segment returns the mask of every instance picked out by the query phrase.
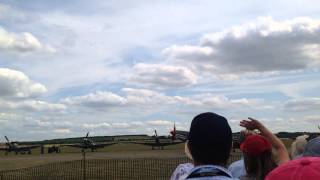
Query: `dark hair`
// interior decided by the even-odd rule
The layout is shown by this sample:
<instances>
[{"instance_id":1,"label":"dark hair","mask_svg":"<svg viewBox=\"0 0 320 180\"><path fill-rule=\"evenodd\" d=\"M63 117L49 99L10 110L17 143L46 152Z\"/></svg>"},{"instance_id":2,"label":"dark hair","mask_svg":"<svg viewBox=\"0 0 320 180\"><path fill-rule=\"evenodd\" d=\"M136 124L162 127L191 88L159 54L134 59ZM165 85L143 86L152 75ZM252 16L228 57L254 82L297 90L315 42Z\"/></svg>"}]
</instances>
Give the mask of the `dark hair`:
<instances>
[{"instance_id":1,"label":"dark hair","mask_svg":"<svg viewBox=\"0 0 320 180\"><path fill-rule=\"evenodd\" d=\"M272 153L271 151L267 151L258 156L251 156L245 153L244 154L244 161L245 167L247 174L248 177L251 177L255 179L256 180L264 180L270 171L271 171L278 166L276 164L273 160L272 157Z\"/></svg>"},{"instance_id":2,"label":"dark hair","mask_svg":"<svg viewBox=\"0 0 320 180\"><path fill-rule=\"evenodd\" d=\"M193 146L191 142L190 142L188 143L190 152L194 161L198 163L205 164L211 164L225 166L227 165L227 162L229 158L231 149L231 145L230 144L230 148L220 148L218 143L215 147L201 147Z\"/></svg>"},{"instance_id":3,"label":"dark hair","mask_svg":"<svg viewBox=\"0 0 320 180\"><path fill-rule=\"evenodd\" d=\"M195 163L204 164L211 164L225 166L229 158L232 145L232 132L227 120L227 119L217 114L208 112L209 113L204 113L200 114L194 118L191 124L188 140L188 146L191 154Z\"/></svg>"}]
</instances>

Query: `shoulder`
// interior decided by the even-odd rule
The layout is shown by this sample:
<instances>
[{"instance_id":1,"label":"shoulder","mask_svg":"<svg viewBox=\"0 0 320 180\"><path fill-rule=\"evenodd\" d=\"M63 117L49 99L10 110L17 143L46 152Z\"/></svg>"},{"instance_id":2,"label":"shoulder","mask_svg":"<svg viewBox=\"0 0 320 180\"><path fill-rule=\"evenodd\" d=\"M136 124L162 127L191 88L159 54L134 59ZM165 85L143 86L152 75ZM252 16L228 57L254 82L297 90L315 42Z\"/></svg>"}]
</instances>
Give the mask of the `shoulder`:
<instances>
[{"instance_id":1,"label":"shoulder","mask_svg":"<svg viewBox=\"0 0 320 180\"><path fill-rule=\"evenodd\" d=\"M242 167L244 164L244 160L242 159L237 161L236 161L229 165L229 169L228 167L229 170L235 168Z\"/></svg>"},{"instance_id":2,"label":"shoulder","mask_svg":"<svg viewBox=\"0 0 320 180\"><path fill-rule=\"evenodd\" d=\"M234 177L238 178L242 176L246 175L245 164L244 166L244 161L243 159L238 161L237 161L231 164L228 169L231 173L233 176Z\"/></svg>"},{"instance_id":3,"label":"shoulder","mask_svg":"<svg viewBox=\"0 0 320 180\"><path fill-rule=\"evenodd\" d=\"M220 166L210 165L205 165L203 166L199 166L195 167L190 171L186 177L189 179L193 179L194 180L198 179L205 180L237 180L237 178L233 178L232 174L225 168Z\"/></svg>"},{"instance_id":4,"label":"shoulder","mask_svg":"<svg viewBox=\"0 0 320 180\"><path fill-rule=\"evenodd\" d=\"M192 168L194 168L193 164L189 163L184 163L186 164L181 164L177 166L173 173L171 177L171 180L176 180L183 179L188 175Z\"/></svg>"}]
</instances>

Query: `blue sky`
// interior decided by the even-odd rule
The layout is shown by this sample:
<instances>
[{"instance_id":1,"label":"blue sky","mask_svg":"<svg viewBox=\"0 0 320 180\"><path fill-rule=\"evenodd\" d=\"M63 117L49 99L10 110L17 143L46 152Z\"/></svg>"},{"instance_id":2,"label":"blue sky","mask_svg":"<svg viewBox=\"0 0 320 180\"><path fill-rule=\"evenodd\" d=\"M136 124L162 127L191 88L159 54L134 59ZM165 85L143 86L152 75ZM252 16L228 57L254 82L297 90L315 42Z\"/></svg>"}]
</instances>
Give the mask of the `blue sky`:
<instances>
[{"instance_id":1,"label":"blue sky","mask_svg":"<svg viewBox=\"0 0 320 180\"><path fill-rule=\"evenodd\" d=\"M244 2L203 0L171 1L105 1L92 0L64 1L60 0L48 1L35 0L25 1L0 0L0 133L20 140L28 140L80 136L89 131L94 135L137 134L146 133L151 135L155 128L162 134L167 134L175 122L179 129L188 130L192 118L200 112L212 111L227 117L234 131L240 131L239 121L250 116L261 120L275 132L282 131L317 131L320 117L319 111L320 105L319 89L320 33L319 1L271 1L265 2L249 0Z\"/></svg>"}]
</instances>

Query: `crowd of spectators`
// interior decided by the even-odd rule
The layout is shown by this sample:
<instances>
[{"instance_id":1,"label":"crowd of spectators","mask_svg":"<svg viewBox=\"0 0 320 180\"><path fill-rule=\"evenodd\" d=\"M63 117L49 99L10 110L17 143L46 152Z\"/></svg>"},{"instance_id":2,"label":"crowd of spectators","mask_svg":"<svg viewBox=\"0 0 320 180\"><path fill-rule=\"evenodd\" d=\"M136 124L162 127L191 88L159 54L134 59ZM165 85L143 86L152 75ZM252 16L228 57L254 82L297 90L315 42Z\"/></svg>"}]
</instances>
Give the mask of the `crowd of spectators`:
<instances>
[{"instance_id":1,"label":"crowd of spectators","mask_svg":"<svg viewBox=\"0 0 320 180\"><path fill-rule=\"evenodd\" d=\"M285 144L259 121L253 118L249 118L240 122L240 126L246 129L240 134L242 135L240 148L242 155L241 159L232 163L228 167L228 161L232 148L232 132L230 127L226 118L214 113L207 112L198 115L192 120L189 133L188 140L185 145L185 153L192 161L192 163L181 164L176 168L171 177L171 180L182 180L186 179L195 180L229 180L233 179L248 180L316 180L320 179L320 137L309 140L307 135L300 136L292 143L290 156Z\"/></svg>"}]
</instances>

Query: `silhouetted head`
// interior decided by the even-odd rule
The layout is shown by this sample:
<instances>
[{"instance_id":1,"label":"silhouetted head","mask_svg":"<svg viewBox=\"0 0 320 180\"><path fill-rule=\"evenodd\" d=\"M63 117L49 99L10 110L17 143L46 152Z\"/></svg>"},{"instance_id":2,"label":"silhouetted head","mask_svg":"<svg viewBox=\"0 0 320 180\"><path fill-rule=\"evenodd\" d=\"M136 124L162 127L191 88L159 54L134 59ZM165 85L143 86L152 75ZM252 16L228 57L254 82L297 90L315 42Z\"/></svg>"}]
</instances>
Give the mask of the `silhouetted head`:
<instances>
[{"instance_id":1,"label":"silhouetted head","mask_svg":"<svg viewBox=\"0 0 320 180\"><path fill-rule=\"evenodd\" d=\"M227 120L227 119L222 116L218 115L214 113L206 112L208 113L203 113L196 116L192 121L188 137L188 143L189 149L194 161L195 165L202 165L209 164L225 166L229 157L232 146L232 132Z\"/></svg>"}]
</instances>

